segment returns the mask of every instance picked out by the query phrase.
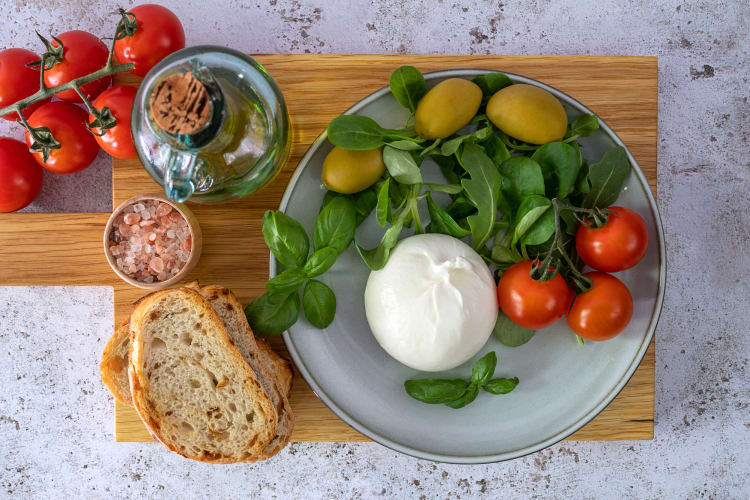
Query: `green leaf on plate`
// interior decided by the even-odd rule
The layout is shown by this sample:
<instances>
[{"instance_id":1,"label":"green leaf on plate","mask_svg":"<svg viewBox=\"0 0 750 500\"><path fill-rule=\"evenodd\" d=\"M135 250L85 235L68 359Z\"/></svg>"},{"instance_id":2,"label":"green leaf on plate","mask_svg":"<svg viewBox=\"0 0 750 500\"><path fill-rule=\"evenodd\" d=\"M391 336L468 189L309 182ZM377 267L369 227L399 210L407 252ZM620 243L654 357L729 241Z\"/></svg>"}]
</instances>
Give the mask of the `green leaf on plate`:
<instances>
[{"instance_id":1,"label":"green leaf on plate","mask_svg":"<svg viewBox=\"0 0 750 500\"><path fill-rule=\"evenodd\" d=\"M308 277L302 268L289 268L278 274L269 280L266 284L266 288L269 292L274 293L288 294L297 290L304 282Z\"/></svg>"},{"instance_id":2,"label":"green leaf on plate","mask_svg":"<svg viewBox=\"0 0 750 500\"><path fill-rule=\"evenodd\" d=\"M461 408L469 404L475 400L477 396L479 391L479 387L474 383L470 383L466 391L462 396L455 400L444 404L452 408L457 409Z\"/></svg>"},{"instance_id":3,"label":"green leaf on plate","mask_svg":"<svg viewBox=\"0 0 750 500\"><path fill-rule=\"evenodd\" d=\"M290 294L267 292L252 301L245 307L244 311L248 321L253 331L268 335L276 335L280 334L292 326L298 319L300 307L300 300L297 291Z\"/></svg>"},{"instance_id":4,"label":"green leaf on plate","mask_svg":"<svg viewBox=\"0 0 750 500\"><path fill-rule=\"evenodd\" d=\"M404 386L407 394L413 398L425 403L432 404L442 404L457 400L465 393L469 385L466 380L458 379L416 379L405 381Z\"/></svg>"},{"instance_id":5,"label":"green leaf on plate","mask_svg":"<svg viewBox=\"0 0 750 500\"><path fill-rule=\"evenodd\" d=\"M398 68L392 72L389 83L391 92L399 103L413 113L416 109L418 102L427 92L427 86L424 78L420 71L413 66L406 65Z\"/></svg>"},{"instance_id":6,"label":"green leaf on plate","mask_svg":"<svg viewBox=\"0 0 750 500\"><path fill-rule=\"evenodd\" d=\"M322 274L332 267L339 255L339 253L335 247L327 246L316 250L310 257L305 264L303 270L307 278L310 278L318 276Z\"/></svg>"},{"instance_id":7,"label":"green leaf on plate","mask_svg":"<svg viewBox=\"0 0 750 500\"><path fill-rule=\"evenodd\" d=\"M356 219L357 215L354 206L350 200L344 197L335 197L321 211L317 217L313 235L314 248L319 249L328 246L335 248L339 253L343 252L349 245L354 237L356 226Z\"/></svg>"},{"instance_id":8,"label":"green leaf on plate","mask_svg":"<svg viewBox=\"0 0 750 500\"><path fill-rule=\"evenodd\" d=\"M484 390L493 394L498 395L502 394L506 394L512 391L518 384L520 380L516 377L512 378L502 378L492 379L487 382L483 387Z\"/></svg>"},{"instance_id":9,"label":"green leaf on plate","mask_svg":"<svg viewBox=\"0 0 750 500\"><path fill-rule=\"evenodd\" d=\"M497 357L495 352L491 351L477 361L474 365L472 369L471 381L480 387L491 378L494 373L497 363Z\"/></svg>"},{"instance_id":10,"label":"green leaf on plate","mask_svg":"<svg viewBox=\"0 0 750 500\"><path fill-rule=\"evenodd\" d=\"M477 213L467 217L473 240L473 246L475 250L483 247L492 234L498 208L501 179L496 167L480 146L468 142L464 147L460 160L464 168L469 173L469 178L462 179L461 183L469 200L477 209Z\"/></svg>"},{"instance_id":11,"label":"green leaf on plate","mask_svg":"<svg viewBox=\"0 0 750 500\"><path fill-rule=\"evenodd\" d=\"M419 167L409 152L386 146L383 152L383 160L390 175L398 182L402 184L416 184L422 182L422 175Z\"/></svg>"},{"instance_id":12,"label":"green leaf on plate","mask_svg":"<svg viewBox=\"0 0 750 500\"><path fill-rule=\"evenodd\" d=\"M612 205L617 199L630 170L630 166L625 149L619 145L604 154L600 162L589 165L588 178L590 186L590 190L583 202L583 206L587 208L603 208Z\"/></svg>"},{"instance_id":13,"label":"green leaf on plate","mask_svg":"<svg viewBox=\"0 0 750 500\"><path fill-rule=\"evenodd\" d=\"M535 334L535 330L526 329L517 325L500 310L498 313L498 317L495 325L493 331L497 339L503 344L510 347L518 347L528 342Z\"/></svg>"},{"instance_id":14,"label":"green leaf on plate","mask_svg":"<svg viewBox=\"0 0 750 500\"><path fill-rule=\"evenodd\" d=\"M389 177L380 187L377 195L376 216L376 220L381 227L385 227L390 217L390 199L389 195L390 181Z\"/></svg>"},{"instance_id":15,"label":"green leaf on plate","mask_svg":"<svg viewBox=\"0 0 750 500\"><path fill-rule=\"evenodd\" d=\"M539 164L543 175L546 195L550 198L564 199L573 191L580 166L579 161L579 153L573 146L560 142L551 142L541 146L530 158Z\"/></svg>"},{"instance_id":16,"label":"green leaf on plate","mask_svg":"<svg viewBox=\"0 0 750 500\"><path fill-rule=\"evenodd\" d=\"M429 192L427 194L427 204L430 217L430 222L429 231L435 233L440 233L449 235L459 239L468 236L470 232L462 227L443 209L434 202Z\"/></svg>"},{"instance_id":17,"label":"green leaf on plate","mask_svg":"<svg viewBox=\"0 0 750 500\"><path fill-rule=\"evenodd\" d=\"M309 242L307 234L300 223L278 210L274 211L269 210L265 212L262 225L262 232L265 242L277 260L286 267L301 267L306 260L309 250Z\"/></svg>"},{"instance_id":18,"label":"green leaf on plate","mask_svg":"<svg viewBox=\"0 0 750 500\"><path fill-rule=\"evenodd\" d=\"M303 291L302 302L305 315L309 322L314 326L321 329L325 328L330 325L334 318L336 310L336 298L332 290L325 284L317 280L312 279L307 282Z\"/></svg>"}]
</instances>

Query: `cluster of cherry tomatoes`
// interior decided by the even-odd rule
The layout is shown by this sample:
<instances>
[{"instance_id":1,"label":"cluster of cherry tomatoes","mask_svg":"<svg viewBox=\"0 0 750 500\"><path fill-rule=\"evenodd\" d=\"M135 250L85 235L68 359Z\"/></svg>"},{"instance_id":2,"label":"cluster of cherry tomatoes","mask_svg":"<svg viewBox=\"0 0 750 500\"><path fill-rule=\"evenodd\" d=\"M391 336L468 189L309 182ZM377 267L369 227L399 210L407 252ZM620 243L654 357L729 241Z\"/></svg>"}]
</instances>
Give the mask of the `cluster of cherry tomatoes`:
<instances>
[{"instance_id":1,"label":"cluster of cherry tomatoes","mask_svg":"<svg viewBox=\"0 0 750 500\"><path fill-rule=\"evenodd\" d=\"M645 255L648 244L648 232L643 218L632 210L622 207L609 207L609 219L602 227L594 228L586 223L580 224L575 237L576 250L583 263L596 270L583 275L591 280L592 286L588 291L575 295L559 272L550 280L540 281L532 277L533 261L529 260L515 264L502 275L497 288L499 305L505 314L515 323L524 328L536 330L549 326L565 315L569 328L582 338L594 341L606 340L614 337L624 330L630 321L633 311L633 299L626 285L611 273L626 270L636 265Z\"/></svg>"},{"instance_id":2,"label":"cluster of cherry tomatoes","mask_svg":"<svg viewBox=\"0 0 750 500\"><path fill-rule=\"evenodd\" d=\"M37 102L22 111L31 128L47 127L61 147L51 150L46 162L41 152L28 152L33 140L26 131L26 144L7 137L0 138L0 212L11 212L25 207L40 193L42 182L42 168L58 174L71 174L87 168L94 160L100 147L115 158L136 158L136 153L130 129L130 117L136 92L135 87L121 85L110 87L113 78L109 76L83 85L80 90L96 109L108 107L118 123L100 136L92 134L86 127L95 119L80 104L82 100L73 89L56 93L54 102L49 99ZM185 46L185 35L182 25L174 13L160 5L144 4L129 10L135 16L137 28L133 35L117 40L114 47L114 55L121 64L134 63L133 73L142 77L160 60ZM62 60L44 72L44 82L47 87L54 87L102 69L107 63L109 49L97 36L84 31L67 31L57 36L63 47ZM39 68L27 67L28 63L41 60L38 55L26 49L13 48L0 51L0 108L11 105L39 91ZM13 113L2 118L15 122L20 118ZM59 43L53 40L52 47L59 47Z\"/></svg>"}]
</instances>

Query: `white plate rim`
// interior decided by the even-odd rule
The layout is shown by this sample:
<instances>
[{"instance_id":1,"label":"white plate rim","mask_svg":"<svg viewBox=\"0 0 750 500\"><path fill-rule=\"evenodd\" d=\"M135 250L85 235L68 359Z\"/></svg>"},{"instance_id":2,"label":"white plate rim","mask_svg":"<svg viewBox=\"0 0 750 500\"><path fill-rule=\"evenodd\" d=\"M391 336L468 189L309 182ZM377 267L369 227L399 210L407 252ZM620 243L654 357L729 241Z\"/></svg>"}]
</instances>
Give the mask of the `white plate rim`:
<instances>
[{"instance_id":1,"label":"white plate rim","mask_svg":"<svg viewBox=\"0 0 750 500\"><path fill-rule=\"evenodd\" d=\"M383 446L416 458L448 463L465 464L493 463L522 457L553 445L571 435L587 424L606 408L628 383L639 366L653 338L660 316L664 298L666 278L666 257L663 228L659 211L650 186L639 165L626 145L604 120L574 98L555 88L531 78L504 71L516 83L526 83L545 89L567 104L580 112L597 116L601 129L618 145L624 148L635 175L645 192L652 215L655 221L659 258L659 275L657 297L651 316L646 336L628 368L615 386L585 415L577 422L543 440L515 450L494 454L468 456L437 454L398 443L362 425L329 398L316 381L314 376L307 368L288 331L282 333L285 344L297 368L314 393L332 412L357 431ZM325 129L309 147L289 181L279 205L279 210L285 211L298 180L312 157L328 138ZM454 77L472 77L499 71L473 68L444 70L424 73L426 80ZM358 101L342 114L355 114L361 109L386 94L390 93L390 87L386 86ZM269 277L276 276L277 264L273 254L269 252Z\"/></svg>"}]
</instances>

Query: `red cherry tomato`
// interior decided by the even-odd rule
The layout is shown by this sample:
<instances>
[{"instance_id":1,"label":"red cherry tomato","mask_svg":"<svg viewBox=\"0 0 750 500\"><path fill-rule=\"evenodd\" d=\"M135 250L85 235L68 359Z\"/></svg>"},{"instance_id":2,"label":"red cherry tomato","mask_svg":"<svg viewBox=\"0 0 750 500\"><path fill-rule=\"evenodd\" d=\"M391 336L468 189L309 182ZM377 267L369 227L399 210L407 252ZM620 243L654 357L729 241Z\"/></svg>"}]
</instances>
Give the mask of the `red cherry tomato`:
<instances>
[{"instance_id":1,"label":"red cherry tomato","mask_svg":"<svg viewBox=\"0 0 750 500\"><path fill-rule=\"evenodd\" d=\"M94 107L101 110L105 107L109 108L117 123L113 128L107 129L103 136L94 136L99 146L112 156L119 159L136 158L137 156L131 133L130 121L133 104L136 95L137 89L131 86L114 86L104 91L93 103ZM89 123L95 118L89 114ZM101 131L97 128L93 128L96 133Z\"/></svg>"},{"instance_id":2,"label":"red cherry tomato","mask_svg":"<svg viewBox=\"0 0 750 500\"><path fill-rule=\"evenodd\" d=\"M584 274L592 280L594 284L590 290L577 296L567 316L567 324L575 333L586 340L599 341L610 339L618 335L628 324L633 314L633 300L628 288L617 278L607 273L597 271Z\"/></svg>"},{"instance_id":3,"label":"red cherry tomato","mask_svg":"<svg viewBox=\"0 0 750 500\"><path fill-rule=\"evenodd\" d=\"M55 65L50 69L45 71L44 79L47 86L52 87L66 83L74 79L94 72L104 67L108 58L109 50L105 44L93 34L83 31L76 30L63 33L57 37L62 41L63 49L63 60ZM94 99L111 84L112 77L108 76L89 83L80 88L82 92L88 99ZM55 96L63 100L73 102L82 102L74 90L67 90L62 92L58 92ZM56 47L60 45L56 41L52 41L52 45Z\"/></svg>"},{"instance_id":4,"label":"red cherry tomato","mask_svg":"<svg viewBox=\"0 0 750 500\"><path fill-rule=\"evenodd\" d=\"M542 329L554 323L566 312L570 302L571 293L564 279L558 274L549 281L536 281L530 275L533 263L530 259L513 265L503 273L497 287L498 301L501 309L515 324L530 329Z\"/></svg>"},{"instance_id":5,"label":"red cherry tomato","mask_svg":"<svg viewBox=\"0 0 750 500\"><path fill-rule=\"evenodd\" d=\"M123 38L115 42L115 55L121 64L134 63L135 67L130 71L139 76L145 76L153 66L170 54L185 47L185 35L182 25L176 15L171 11L163 6L152 4L143 4L127 11L136 15L136 20L138 27L132 36Z\"/></svg>"},{"instance_id":6,"label":"red cherry tomato","mask_svg":"<svg viewBox=\"0 0 750 500\"><path fill-rule=\"evenodd\" d=\"M42 169L36 162L24 143L7 137L0 137L0 212L13 212L26 206L34 200L41 190L42 182Z\"/></svg>"},{"instance_id":7,"label":"red cherry tomato","mask_svg":"<svg viewBox=\"0 0 750 500\"><path fill-rule=\"evenodd\" d=\"M28 120L31 127L48 127L54 137L60 144L61 148L51 150L49 157L44 164L42 152L36 152L32 154L39 165L51 172L65 174L77 172L86 168L93 162L99 150L97 143L92 134L86 128L88 114L80 107L70 103L56 101L44 105L34 112ZM26 138L27 145L31 146L33 140L27 131Z\"/></svg>"},{"instance_id":8,"label":"red cherry tomato","mask_svg":"<svg viewBox=\"0 0 750 500\"><path fill-rule=\"evenodd\" d=\"M585 264L597 270L609 272L616 272L628 269L636 265L645 255L648 245L648 232L643 218L632 210L622 207L609 207L610 215L606 224L600 228L589 228L586 223L579 225L576 236L576 250Z\"/></svg>"},{"instance_id":9,"label":"red cherry tomato","mask_svg":"<svg viewBox=\"0 0 750 500\"><path fill-rule=\"evenodd\" d=\"M40 60L39 56L29 50L16 48L0 51L0 108L10 105L37 92L40 87L40 76L37 70L24 66L28 63ZM24 116L28 118L36 109L50 100L46 99L23 109ZM16 113L10 113L2 117L7 120L14 121L20 119Z\"/></svg>"}]
</instances>

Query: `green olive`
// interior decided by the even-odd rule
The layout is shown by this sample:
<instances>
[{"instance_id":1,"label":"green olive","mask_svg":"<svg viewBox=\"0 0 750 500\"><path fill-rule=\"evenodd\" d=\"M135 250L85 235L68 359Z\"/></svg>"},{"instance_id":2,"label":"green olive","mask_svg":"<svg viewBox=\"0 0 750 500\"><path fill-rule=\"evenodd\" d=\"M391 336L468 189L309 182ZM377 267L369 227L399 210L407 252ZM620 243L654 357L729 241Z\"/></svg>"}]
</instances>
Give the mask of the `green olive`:
<instances>
[{"instance_id":1,"label":"green olive","mask_svg":"<svg viewBox=\"0 0 750 500\"><path fill-rule=\"evenodd\" d=\"M522 141L534 144L543 144L564 138L567 127L567 118L564 108L557 98L549 92L536 86L525 84L514 84L500 90L491 97L487 105L486 114L493 124L506 134Z\"/></svg>"},{"instance_id":2,"label":"green olive","mask_svg":"<svg viewBox=\"0 0 750 500\"><path fill-rule=\"evenodd\" d=\"M344 194L352 194L365 190L376 182L383 174L385 170L382 153L382 148L367 150L356 151L344 149L340 147L335 147L324 159L322 170L322 183L329 190Z\"/></svg>"},{"instance_id":3,"label":"green olive","mask_svg":"<svg viewBox=\"0 0 750 500\"><path fill-rule=\"evenodd\" d=\"M470 81L458 78L451 78L441 82L434 87L420 100L415 113L415 125L417 133L425 139L435 139L448 137L467 125L478 111L482 98L482 92L479 86Z\"/></svg>"}]
</instances>

